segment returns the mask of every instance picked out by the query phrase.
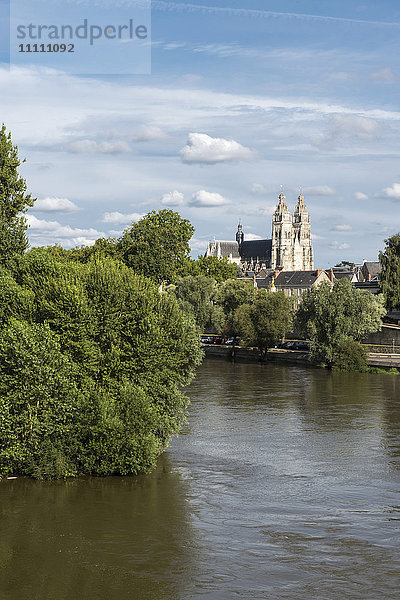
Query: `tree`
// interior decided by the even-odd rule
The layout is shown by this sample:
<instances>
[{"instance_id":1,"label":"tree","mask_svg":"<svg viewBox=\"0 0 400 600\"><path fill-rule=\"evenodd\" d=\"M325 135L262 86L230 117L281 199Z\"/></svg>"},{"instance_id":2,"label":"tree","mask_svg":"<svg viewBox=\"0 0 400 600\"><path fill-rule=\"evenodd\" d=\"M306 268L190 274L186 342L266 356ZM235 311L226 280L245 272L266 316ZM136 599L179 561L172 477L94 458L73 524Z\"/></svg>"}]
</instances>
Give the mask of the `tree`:
<instances>
[{"instance_id":1,"label":"tree","mask_svg":"<svg viewBox=\"0 0 400 600\"><path fill-rule=\"evenodd\" d=\"M254 286L252 281L247 281L235 279L231 279L225 281L218 286L214 299L215 304L221 308L223 312L223 321L219 326L219 330L226 335L239 335L239 331L236 327L235 320L235 312L242 304L252 304L257 296L257 290Z\"/></svg>"},{"instance_id":2,"label":"tree","mask_svg":"<svg viewBox=\"0 0 400 600\"><path fill-rule=\"evenodd\" d=\"M341 262L335 265L335 267L346 267L350 268L350 269L355 267L355 264L352 262L347 261L343 260Z\"/></svg>"},{"instance_id":3,"label":"tree","mask_svg":"<svg viewBox=\"0 0 400 600\"><path fill-rule=\"evenodd\" d=\"M400 308L400 234L396 234L385 241L386 247L384 251L379 253L379 259L381 266L380 283L380 287L385 297L387 309L392 310L395 308Z\"/></svg>"},{"instance_id":4,"label":"tree","mask_svg":"<svg viewBox=\"0 0 400 600\"><path fill-rule=\"evenodd\" d=\"M26 235L27 223L24 214L29 207L33 206L35 199L27 193L26 181L17 173L21 163L18 157L18 148L12 144L11 134L6 132L4 124L0 130L0 264L9 265L13 257L22 255L28 247L28 240Z\"/></svg>"},{"instance_id":5,"label":"tree","mask_svg":"<svg viewBox=\"0 0 400 600\"><path fill-rule=\"evenodd\" d=\"M386 313L381 296L375 296L368 292L355 289L347 279L342 279L331 285L325 282L317 288L313 288L304 294L296 316L297 329L311 341L311 358L318 362L326 364L331 368L335 359L335 354L344 342L352 341L359 342L369 334L379 330L382 325L382 318Z\"/></svg>"},{"instance_id":6,"label":"tree","mask_svg":"<svg viewBox=\"0 0 400 600\"><path fill-rule=\"evenodd\" d=\"M0 270L0 299L3 303L0 321L0 476L12 473L42 477L56 477L83 474L134 474L150 470L172 436L178 432L185 417L188 400L181 390L191 379L202 355L197 328L192 321L186 318L172 295L160 293L154 283L136 274L121 262L102 256L95 256L87 263L56 257L51 249L38 248L26 253L18 263L13 276Z\"/></svg>"},{"instance_id":7,"label":"tree","mask_svg":"<svg viewBox=\"0 0 400 600\"><path fill-rule=\"evenodd\" d=\"M205 327L212 321L213 305L211 301L216 285L214 279L201 275L197 276L187 276L177 280L176 286L173 286L173 291L180 305L184 312L194 318L200 331L203 332Z\"/></svg>"},{"instance_id":8,"label":"tree","mask_svg":"<svg viewBox=\"0 0 400 600\"><path fill-rule=\"evenodd\" d=\"M349 371L364 372L368 371L367 360L367 352L363 346L358 342L351 340L341 340L335 349L334 356L334 360L333 369L340 371Z\"/></svg>"},{"instance_id":9,"label":"tree","mask_svg":"<svg viewBox=\"0 0 400 600\"><path fill-rule=\"evenodd\" d=\"M282 292L271 292L261 289L253 304L244 304L236 309L234 319L235 329L239 331L241 338L246 341L246 345L255 346L259 349L261 359L264 359L269 348L273 347L290 329L292 322L292 309L290 299Z\"/></svg>"},{"instance_id":10,"label":"tree","mask_svg":"<svg viewBox=\"0 0 400 600\"><path fill-rule=\"evenodd\" d=\"M117 249L126 265L132 268L137 273L149 277L158 283L165 281L169 283L175 282L178 277L186 274L187 262L189 258L190 250L189 242L194 232L194 228L188 220L182 218L179 214L167 209L159 211L152 211L128 228L118 242Z\"/></svg>"},{"instance_id":11,"label":"tree","mask_svg":"<svg viewBox=\"0 0 400 600\"><path fill-rule=\"evenodd\" d=\"M205 257L200 255L197 260L193 262L193 269L195 274L198 274L213 278L218 283L237 277L239 270L238 266L228 261L227 257L220 258L213 256Z\"/></svg>"}]
</instances>

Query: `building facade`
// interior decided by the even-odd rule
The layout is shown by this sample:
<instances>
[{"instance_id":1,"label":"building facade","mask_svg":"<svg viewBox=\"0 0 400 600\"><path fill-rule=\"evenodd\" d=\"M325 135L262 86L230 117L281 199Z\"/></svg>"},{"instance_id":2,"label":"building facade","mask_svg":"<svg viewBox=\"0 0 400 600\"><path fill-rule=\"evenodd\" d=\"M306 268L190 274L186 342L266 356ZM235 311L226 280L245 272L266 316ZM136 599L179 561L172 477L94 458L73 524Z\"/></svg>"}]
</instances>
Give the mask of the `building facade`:
<instances>
[{"instance_id":1,"label":"building facade","mask_svg":"<svg viewBox=\"0 0 400 600\"><path fill-rule=\"evenodd\" d=\"M240 265L245 269L281 269L293 271L310 271L314 269L314 258L311 240L311 232L310 217L305 205L303 195L299 195L295 212L291 213L286 203L286 196L281 192L272 220L272 239L246 241L242 226L239 223L235 242L217 241L209 242L205 256L227 257L230 261Z\"/></svg>"}]
</instances>

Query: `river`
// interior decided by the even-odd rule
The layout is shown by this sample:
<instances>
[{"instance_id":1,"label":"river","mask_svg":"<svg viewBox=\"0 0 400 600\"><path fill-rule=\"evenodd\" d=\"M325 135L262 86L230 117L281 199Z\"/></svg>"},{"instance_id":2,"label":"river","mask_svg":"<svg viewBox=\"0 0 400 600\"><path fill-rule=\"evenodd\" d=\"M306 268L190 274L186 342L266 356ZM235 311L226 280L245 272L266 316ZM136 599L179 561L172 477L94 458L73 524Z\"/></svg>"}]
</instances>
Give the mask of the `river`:
<instances>
[{"instance_id":1,"label":"river","mask_svg":"<svg viewBox=\"0 0 400 600\"><path fill-rule=\"evenodd\" d=\"M206 360L189 390L191 401L188 422L151 475L136 477L87 478L62 482L39 482L21 478L0 482L0 600L187 600L192 599L217 600L254 599L285 600L395 600L400 588L400 377L385 375L341 374L319 370L276 365L242 364Z\"/></svg>"}]
</instances>

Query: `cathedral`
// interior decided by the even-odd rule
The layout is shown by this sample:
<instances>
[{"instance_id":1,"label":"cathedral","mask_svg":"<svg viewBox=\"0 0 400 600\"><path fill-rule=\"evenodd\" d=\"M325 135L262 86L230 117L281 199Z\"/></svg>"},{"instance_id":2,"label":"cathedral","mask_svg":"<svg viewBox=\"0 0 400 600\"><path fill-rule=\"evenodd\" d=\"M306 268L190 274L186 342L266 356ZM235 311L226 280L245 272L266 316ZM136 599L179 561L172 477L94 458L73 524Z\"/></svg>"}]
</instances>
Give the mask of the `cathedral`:
<instances>
[{"instance_id":1,"label":"cathedral","mask_svg":"<svg viewBox=\"0 0 400 600\"><path fill-rule=\"evenodd\" d=\"M205 256L227 257L230 261L239 265L245 270L276 269L288 271L312 271L314 267L313 249L311 242L310 217L304 202L304 196L300 194L295 211L291 213L286 203L286 196L281 192L272 220L272 239L246 241L241 224L239 224L236 236L236 241L221 241L215 240L209 243Z\"/></svg>"}]
</instances>

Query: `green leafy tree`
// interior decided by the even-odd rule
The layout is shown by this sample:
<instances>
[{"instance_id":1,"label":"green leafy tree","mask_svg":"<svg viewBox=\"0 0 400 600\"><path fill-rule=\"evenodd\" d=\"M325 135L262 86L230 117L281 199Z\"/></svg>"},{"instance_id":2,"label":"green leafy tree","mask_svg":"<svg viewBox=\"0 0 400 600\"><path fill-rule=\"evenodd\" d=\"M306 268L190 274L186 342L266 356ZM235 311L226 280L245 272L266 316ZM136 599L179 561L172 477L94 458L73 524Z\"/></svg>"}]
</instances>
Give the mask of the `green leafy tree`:
<instances>
[{"instance_id":1,"label":"green leafy tree","mask_svg":"<svg viewBox=\"0 0 400 600\"><path fill-rule=\"evenodd\" d=\"M96 256L87 263L55 257L52 250L39 248L26 253L19 262L14 277L0 272L0 299L5 299L6 308L0 321L0 474L16 473L41 477L56 477L83 474L107 475L145 472L153 467L158 456L165 448L184 420L188 400L181 390L190 380L202 356L197 329L192 321L185 317L173 295L161 294L152 282L136 274L122 263L103 256Z\"/></svg>"},{"instance_id":2,"label":"green leafy tree","mask_svg":"<svg viewBox=\"0 0 400 600\"><path fill-rule=\"evenodd\" d=\"M239 270L238 266L232 263L230 263L227 257L220 258L213 256L205 257L200 255L197 260L192 263L193 274L198 274L213 278L218 283L237 277Z\"/></svg>"},{"instance_id":3,"label":"green leafy tree","mask_svg":"<svg viewBox=\"0 0 400 600\"><path fill-rule=\"evenodd\" d=\"M79 417L79 406L82 402L83 395L77 384L73 365L62 352L57 337L47 325L26 323L11 319L0 335L0 371L2 375L0 381L0 477L14 472L42 478L51 477L70 476L76 474L76 461L73 454L78 451L76 447L76 428Z\"/></svg>"},{"instance_id":4,"label":"green leafy tree","mask_svg":"<svg viewBox=\"0 0 400 600\"><path fill-rule=\"evenodd\" d=\"M335 349L334 356L334 364L333 366L334 370L364 372L368 371L367 360L367 353L364 347L360 343L353 340L341 340Z\"/></svg>"},{"instance_id":5,"label":"green leafy tree","mask_svg":"<svg viewBox=\"0 0 400 600\"><path fill-rule=\"evenodd\" d=\"M352 341L359 342L369 334L378 331L382 326L382 318L386 313L381 296L375 296L368 292L355 289L348 280L339 280L332 286L325 282L317 288L313 288L304 294L296 316L296 328L311 341L311 357L315 361L332 366L334 362L336 354L342 343Z\"/></svg>"},{"instance_id":6,"label":"green leafy tree","mask_svg":"<svg viewBox=\"0 0 400 600\"><path fill-rule=\"evenodd\" d=\"M197 276L188 276L178 279L175 286L173 286L173 291L182 309L186 313L194 318L201 333L208 324L212 321L213 307L211 300L214 293L216 284L214 279L201 275Z\"/></svg>"},{"instance_id":7,"label":"green leafy tree","mask_svg":"<svg viewBox=\"0 0 400 600\"><path fill-rule=\"evenodd\" d=\"M260 290L258 295L252 304L244 304L237 308L235 312L234 319L235 329L239 332L242 339L250 346L255 346L259 349L261 359L264 359L269 348L273 347L291 328L292 320L292 308L290 300L283 292L271 292L264 290Z\"/></svg>"},{"instance_id":8,"label":"green leafy tree","mask_svg":"<svg viewBox=\"0 0 400 600\"><path fill-rule=\"evenodd\" d=\"M400 308L400 234L396 234L385 241L386 247L384 251L379 253L379 260L382 268L380 276L380 286L386 300L386 305L389 311L395 308Z\"/></svg>"},{"instance_id":9,"label":"green leafy tree","mask_svg":"<svg viewBox=\"0 0 400 600\"><path fill-rule=\"evenodd\" d=\"M254 286L252 281L247 281L235 279L231 279L220 283L214 297L214 302L222 311L219 315L219 323L217 323L217 328L222 334L236 336L240 334L235 322L235 312L241 305L253 303L257 296L257 290Z\"/></svg>"},{"instance_id":10,"label":"green leafy tree","mask_svg":"<svg viewBox=\"0 0 400 600\"><path fill-rule=\"evenodd\" d=\"M110 238L98 238L92 246L80 246L70 249L66 249L59 245L49 246L46 248L49 253L53 254L53 256L59 260L63 260L67 261L72 260L83 263L87 263L95 257L106 257L118 259L120 258L117 248L117 240Z\"/></svg>"},{"instance_id":11,"label":"green leafy tree","mask_svg":"<svg viewBox=\"0 0 400 600\"><path fill-rule=\"evenodd\" d=\"M126 229L117 246L117 250L127 266L131 267L136 273L149 277L154 281L158 283L165 281L169 283L175 282L178 277L187 273L190 250L189 242L194 232L194 228L188 220L184 219L177 213L167 209L150 212L136 223Z\"/></svg>"},{"instance_id":12,"label":"green leafy tree","mask_svg":"<svg viewBox=\"0 0 400 600\"><path fill-rule=\"evenodd\" d=\"M26 235L27 223L24 214L29 207L33 206L35 199L28 194L25 180L18 173L21 162L18 156L18 148L12 142L11 134L6 132L4 124L0 130L0 264L7 265L11 264L14 257L23 255L28 246L28 240Z\"/></svg>"},{"instance_id":13,"label":"green leafy tree","mask_svg":"<svg viewBox=\"0 0 400 600\"><path fill-rule=\"evenodd\" d=\"M335 265L335 267L343 267L354 268L355 266L356 265L352 262L343 260L341 262Z\"/></svg>"}]
</instances>

